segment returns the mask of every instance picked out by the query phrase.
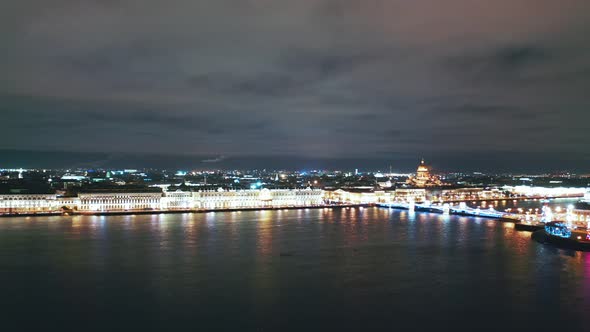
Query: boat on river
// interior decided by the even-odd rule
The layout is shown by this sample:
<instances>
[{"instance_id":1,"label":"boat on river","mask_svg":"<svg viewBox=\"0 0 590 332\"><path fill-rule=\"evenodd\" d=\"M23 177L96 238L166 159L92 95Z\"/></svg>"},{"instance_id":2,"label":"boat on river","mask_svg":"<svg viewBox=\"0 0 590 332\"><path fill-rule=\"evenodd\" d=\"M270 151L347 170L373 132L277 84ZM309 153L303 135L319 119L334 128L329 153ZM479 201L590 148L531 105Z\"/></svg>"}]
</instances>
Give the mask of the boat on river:
<instances>
[{"instance_id":1,"label":"boat on river","mask_svg":"<svg viewBox=\"0 0 590 332\"><path fill-rule=\"evenodd\" d=\"M571 229L563 222L548 222L543 229L536 231L531 235L532 239L540 243L552 245L559 248L581 251L590 251L590 234L586 228L579 228Z\"/></svg>"}]
</instances>

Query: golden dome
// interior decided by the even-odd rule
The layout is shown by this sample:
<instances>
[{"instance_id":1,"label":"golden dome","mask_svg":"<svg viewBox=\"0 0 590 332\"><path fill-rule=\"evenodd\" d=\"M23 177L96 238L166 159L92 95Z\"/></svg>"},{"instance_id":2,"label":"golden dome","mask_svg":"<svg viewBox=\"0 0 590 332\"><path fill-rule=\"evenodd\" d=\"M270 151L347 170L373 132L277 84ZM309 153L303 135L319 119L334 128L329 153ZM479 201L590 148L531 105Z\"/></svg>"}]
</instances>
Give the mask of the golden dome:
<instances>
[{"instance_id":1,"label":"golden dome","mask_svg":"<svg viewBox=\"0 0 590 332\"><path fill-rule=\"evenodd\" d=\"M426 166L422 166L422 165L418 167L417 172L427 172L429 171L427 167Z\"/></svg>"},{"instance_id":2,"label":"golden dome","mask_svg":"<svg viewBox=\"0 0 590 332\"><path fill-rule=\"evenodd\" d=\"M424 159L422 159L419 166L418 165L417 172L429 172L429 168L425 163Z\"/></svg>"}]
</instances>

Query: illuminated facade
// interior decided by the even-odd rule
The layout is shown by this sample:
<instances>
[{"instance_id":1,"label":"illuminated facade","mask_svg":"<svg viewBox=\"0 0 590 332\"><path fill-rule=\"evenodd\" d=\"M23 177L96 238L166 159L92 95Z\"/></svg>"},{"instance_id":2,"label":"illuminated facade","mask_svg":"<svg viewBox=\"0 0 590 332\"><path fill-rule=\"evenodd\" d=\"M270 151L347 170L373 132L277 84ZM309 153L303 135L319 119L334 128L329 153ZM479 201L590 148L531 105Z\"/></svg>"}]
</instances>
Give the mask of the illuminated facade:
<instances>
[{"instance_id":1,"label":"illuminated facade","mask_svg":"<svg viewBox=\"0 0 590 332\"><path fill-rule=\"evenodd\" d=\"M59 209L59 203L55 194L11 194L7 195L0 195L0 213L10 214L27 213L44 213L56 211Z\"/></svg>"},{"instance_id":2,"label":"illuminated facade","mask_svg":"<svg viewBox=\"0 0 590 332\"><path fill-rule=\"evenodd\" d=\"M370 190L340 189L333 191L326 191L325 196L326 200L332 203L366 204L399 202L424 202L427 198L427 193L426 189L408 188L399 188L394 191Z\"/></svg>"},{"instance_id":3,"label":"illuminated facade","mask_svg":"<svg viewBox=\"0 0 590 332\"><path fill-rule=\"evenodd\" d=\"M386 202L390 200L391 192L380 191L351 189L347 190L343 189L339 189L334 191L327 191L325 194L325 199L332 203L366 204L371 204L375 203Z\"/></svg>"},{"instance_id":4,"label":"illuminated facade","mask_svg":"<svg viewBox=\"0 0 590 332\"><path fill-rule=\"evenodd\" d=\"M522 186L502 186L503 191L507 191L512 193L512 194L530 197L584 197L586 194L590 200L590 195L585 188L567 187L558 187L550 188L544 187Z\"/></svg>"},{"instance_id":5,"label":"illuminated facade","mask_svg":"<svg viewBox=\"0 0 590 332\"><path fill-rule=\"evenodd\" d=\"M425 163L424 159L422 159L417 169L415 176L411 176L407 181L408 184L417 187L422 187L439 186L443 185L439 178L435 176L430 174L431 168Z\"/></svg>"},{"instance_id":6,"label":"illuminated facade","mask_svg":"<svg viewBox=\"0 0 590 332\"><path fill-rule=\"evenodd\" d=\"M162 194L160 193L122 193L81 193L78 195L79 201L77 209L82 212L102 212L117 211L140 210L155 210L160 209Z\"/></svg>"},{"instance_id":7,"label":"illuminated facade","mask_svg":"<svg viewBox=\"0 0 590 332\"><path fill-rule=\"evenodd\" d=\"M228 209L251 208L291 207L304 206L316 206L324 204L324 191L317 189L305 189L301 190L291 189L281 189L271 190L267 189L255 190L226 190L220 189L216 191L205 191L193 192L193 198L196 209Z\"/></svg>"},{"instance_id":8,"label":"illuminated facade","mask_svg":"<svg viewBox=\"0 0 590 332\"><path fill-rule=\"evenodd\" d=\"M572 211L572 221L581 225L585 226L590 225L590 210L589 210L576 209Z\"/></svg>"},{"instance_id":9,"label":"illuminated facade","mask_svg":"<svg viewBox=\"0 0 590 332\"><path fill-rule=\"evenodd\" d=\"M221 189L214 191L204 191L192 192L188 191L140 192L105 192L79 193L77 197L58 197L54 194L48 195L29 195L25 194L13 195L0 195L0 214L47 213L57 213L63 210L76 211L83 213L138 211L204 210L226 209L289 207L319 206L324 204L324 191L317 189L283 189L271 190L267 189L255 190L226 190Z\"/></svg>"},{"instance_id":10,"label":"illuminated facade","mask_svg":"<svg viewBox=\"0 0 590 332\"><path fill-rule=\"evenodd\" d=\"M195 209L195 202L193 198L193 192L179 191L170 191L165 193L161 200L160 205L160 209L178 210Z\"/></svg>"},{"instance_id":11,"label":"illuminated facade","mask_svg":"<svg viewBox=\"0 0 590 332\"><path fill-rule=\"evenodd\" d=\"M395 190L395 194L394 197L395 201L402 202L424 202L426 199L426 189L411 189L401 188Z\"/></svg>"},{"instance_id":12,"label":"illuminated facade","mask_svg":"<svg viewBox=\"0 0 590 332\"><path fill-rule=\"evenodd\" d=\"M497 188L488 189L480 188L457 188L453 189L446 189L438 191L434 190L431 193L429 200L434 201L443 201L450 202L454 201L477 200L499 199L503 199L507 198L503 191Z\"/></svg>"}]
</instances>

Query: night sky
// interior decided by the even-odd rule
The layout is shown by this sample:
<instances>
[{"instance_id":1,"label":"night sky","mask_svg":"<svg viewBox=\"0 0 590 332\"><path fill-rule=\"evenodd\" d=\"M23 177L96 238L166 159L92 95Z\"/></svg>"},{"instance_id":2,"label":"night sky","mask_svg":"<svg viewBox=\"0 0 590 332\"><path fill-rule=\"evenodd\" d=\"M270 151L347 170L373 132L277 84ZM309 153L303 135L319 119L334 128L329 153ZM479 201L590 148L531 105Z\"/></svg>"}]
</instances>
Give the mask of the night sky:
<instances>
[{"instance_id":1,"label":"night sky","mask_svg":"<svg viewBox=\"0 0 590 332\"><path fill-rule=\"evenodd\" d=\"M340 167L412 169L422 156L441 169L564 170L590 171L590 0L343 0L134 0L10 0L0 3L0 116L0 166L101 166L268 167Z\"/></svg>"}]
</instances>

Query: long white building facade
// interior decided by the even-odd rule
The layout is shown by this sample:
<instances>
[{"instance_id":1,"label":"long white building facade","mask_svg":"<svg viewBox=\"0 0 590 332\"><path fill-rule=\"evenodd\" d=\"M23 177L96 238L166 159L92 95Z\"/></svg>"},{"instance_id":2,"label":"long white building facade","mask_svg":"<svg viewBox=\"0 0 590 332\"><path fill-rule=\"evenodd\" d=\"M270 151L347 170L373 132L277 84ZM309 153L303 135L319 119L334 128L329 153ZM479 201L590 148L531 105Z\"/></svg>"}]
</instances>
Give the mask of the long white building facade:
<instances>
[{"instance_id":1,"label":"long white building facade","mask_svg":"<svg viewBox=\"0 0 590 332\"><path fill-rule=\"evenodd\" d=\"M228 209L251 208L286 207L311 206L324 205L323 190L315 189L292 190L288 189L277 189L273 190L267 189L249 190L225 191L223 190L194 192L192 198L196 209Z\"/></svg>"},{"instance_id":2,"label":"long white building facade","mask_svg":"<svg viewBox=\"0 0 590 332\"><path fill-rule=\"evenodd\" d=\"M55 211L59 209L59 203L56 194L9 194L7 195L0 195L0 214L36 213L46 213Z\"/></svg>"},{"instance_id":3,"label":"long white building facade","mask_svg":"<svg viewBox=\"0 0 590 332\"><path fill-rule=\"evenodd\" d=\"M250 190L227 190L220 189L208 191L194 191L132 192L103 192L81 193L74 197L59 197L54 194L48 195L17 194L11 195L0 195L0 214L53 213L64 211L76 211L82 213L118 212L131 211L158 211L191 210L252 209L260 208L320 206L324 204L324 191L317 189L272 189Z\"/></svg>"},{"instance_id":4,"label":"long white building facade","mask_svg":"<svg viewBox=\"0 0 590 332\"><path fill-rule=\"evenodd\" d=\"M72 208L80 211L95 212L122 211L129 210L155 210L161 208L162 193L84 193L78 195L78 205Z\"/></svg>"}]
</instances>

